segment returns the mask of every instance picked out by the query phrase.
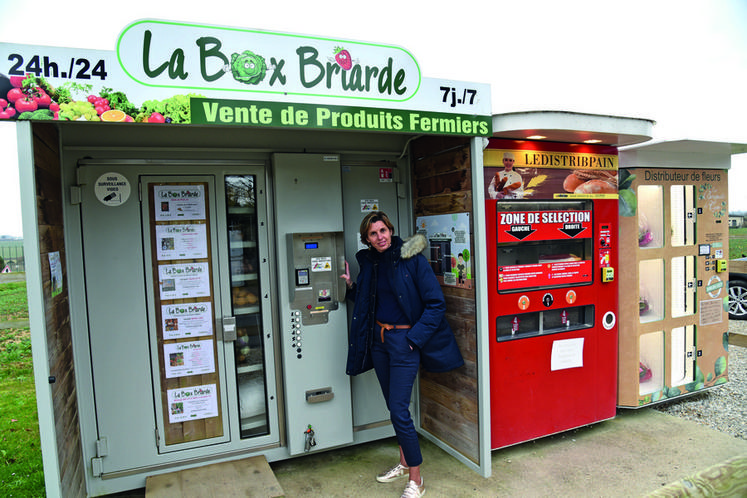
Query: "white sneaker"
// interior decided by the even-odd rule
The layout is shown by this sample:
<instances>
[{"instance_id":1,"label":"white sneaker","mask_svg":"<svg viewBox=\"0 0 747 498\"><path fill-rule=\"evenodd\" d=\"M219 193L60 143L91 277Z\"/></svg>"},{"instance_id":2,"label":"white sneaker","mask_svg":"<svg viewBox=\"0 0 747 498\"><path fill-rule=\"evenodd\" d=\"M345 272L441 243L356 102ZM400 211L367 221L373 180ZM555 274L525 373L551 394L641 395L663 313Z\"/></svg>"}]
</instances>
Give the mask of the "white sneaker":
<instances>
[{"instance_id":1,"label":"white sneaker","mask_svg":"<svg viewBox=\"0 0 747 498\"><path fill-rule=\"evenodd\" d=\"M424 481L421 476L421 484L417 485L414 480L409 480L409 481L401 497L402 498L418 498L422 497L425 493Z\"/></svg>"},{"instance_id":2,"label":"white sneaker","mask_svg":"<svg viewBox=\"0 0 747 498\"><path fill-rule=\"evenodd\" d=\"M386 471L378 475L376 478L378 482L385 483L390 482L405 476L405 475L409 475L409 468L399 463L397 465Z\"/></svg>"}]
</instances>

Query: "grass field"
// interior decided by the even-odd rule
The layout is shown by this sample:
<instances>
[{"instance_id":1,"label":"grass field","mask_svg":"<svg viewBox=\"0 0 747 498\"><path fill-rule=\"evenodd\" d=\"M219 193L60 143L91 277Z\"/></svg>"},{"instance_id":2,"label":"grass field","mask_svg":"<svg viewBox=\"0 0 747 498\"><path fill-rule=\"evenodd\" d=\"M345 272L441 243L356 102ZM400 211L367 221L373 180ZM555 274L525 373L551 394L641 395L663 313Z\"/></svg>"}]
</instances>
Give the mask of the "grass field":
<instances>
[{"instance_id":1,"label":"grass field","mask_svg":"<svg viewBox=\"0 0 747 498\"><path fill-rule=\"evenodd\" d=\"M0 433L2 437L0 441L0 488L4 497L44 497L45 493L34 382L29 329L25 328L0 328ZM25 282L0 283L0 323L28 319Z\"/></svg>"},{"instance_id":2,"label":"grass field","mask_svg":"<svg viewBox=\"0 0 747 498\"><path fill-rule=\"evenodd\" d=\"M747 255L747 228L740 228L736 229L729 229L729 259L736 259Z\"/></svg>"}]
</instances>

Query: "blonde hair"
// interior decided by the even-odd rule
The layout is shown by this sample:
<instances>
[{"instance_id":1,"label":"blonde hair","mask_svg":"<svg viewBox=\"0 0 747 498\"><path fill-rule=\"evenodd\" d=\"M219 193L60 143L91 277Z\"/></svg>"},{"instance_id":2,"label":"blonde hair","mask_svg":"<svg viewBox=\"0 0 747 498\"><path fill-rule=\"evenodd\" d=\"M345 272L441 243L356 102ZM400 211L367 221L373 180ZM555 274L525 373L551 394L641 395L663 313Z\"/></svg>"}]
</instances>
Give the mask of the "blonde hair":
<instances>
[{"instance_id":1,"label":"blonde hair","mask_svg":"<svg viewBox=\"0 0 747 498\"><path fill-rule=\"evenodd\" d=\"M360 239L363 244L369 247L371 246L367 238L368 232L373 224L379 221L383 222L393 234L394 232L394 227L388 216L382 211L372 211L364 217L360 225Z\"/></svg>"}]
</instances>

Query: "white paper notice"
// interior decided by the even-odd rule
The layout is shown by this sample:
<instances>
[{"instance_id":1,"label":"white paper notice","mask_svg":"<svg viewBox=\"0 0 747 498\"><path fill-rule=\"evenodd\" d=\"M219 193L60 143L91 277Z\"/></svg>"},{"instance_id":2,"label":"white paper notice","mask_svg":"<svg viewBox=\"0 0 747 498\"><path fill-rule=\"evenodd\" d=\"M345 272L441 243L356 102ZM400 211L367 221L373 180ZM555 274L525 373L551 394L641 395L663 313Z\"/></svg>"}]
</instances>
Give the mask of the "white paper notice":
<instances>
[{"instance_id":1,"label":"white paper notice","mask_svg":"<svg viewBox=\"0 0 747 498\"><path fill-rule=\"evenodd\" d=\"M188 224L184 225L156 225L156 239L158 260L202 259L208 257L206 230L206 224Z\"/></svg>"},{"instance_id":2,"label":"white paper notice","mask_svg":"<svg viewBox=\"0 0 747 498\"><path fill-rule=\"evenodd\" d=\"M215 366L213 350L213 341L211 339L198 341L163 344L166 369L165 368L166 378L172 378L213 373L215 370Z\"/></svg>"},{"instance_id":3,"label":"white paper notice","mask_svg":"<svg viewBox=\"0 0 747 498\"><path fill-rule=\"evenodd\" d=\"M162 300L202 297L210 296L210 288L209 267L207 262L202 263L177 264L167 265L159 265L159 276L160 298Z\"/></svg>"},{"instance_id":4,"label":"white paper notice","mask_svg":"<svg viewBox=\"0 0 747 498\"><path fill-rule=\"evenodd\" d=\"M559 340L553 342L551 361L551 371L580 367L583 367L583 352L584 338L573 338L575 339Z\"/></svg>"},{"instance_id":5,"label":"white paper notice","mask_svg":"<svg viewBox=\"0 0 747 498\"><path fill-rule=\"evenodd\" d=\"M211 335L213 334L212 308L212 302L199 302L197 303L162 305L161 310L163 337L164 340Z\"/></svg>"},{"instance_id":6,"label":"white paper notice","mask_svg":"<svg viewBox=\"0 0 747 498\"><path fill-rule=\"evenodd\" d=\"M205 220L205 198L204 185L169 185L165 186L159 185L154 187L155 221L181 220Z\"/></svg>"},{"instance_id":7,"label":"white paper notice","mask_svg":"<svg viewBox=\"0 0 747 498\"><path fill-rule=\"evenodd\" d=\"M217 389L216 384L210 384L206 385L196 386L167 390L167 394L169 410L169 423L176 423L194 420L209 418L218 416Z\"/></svg>"}]
</instances>

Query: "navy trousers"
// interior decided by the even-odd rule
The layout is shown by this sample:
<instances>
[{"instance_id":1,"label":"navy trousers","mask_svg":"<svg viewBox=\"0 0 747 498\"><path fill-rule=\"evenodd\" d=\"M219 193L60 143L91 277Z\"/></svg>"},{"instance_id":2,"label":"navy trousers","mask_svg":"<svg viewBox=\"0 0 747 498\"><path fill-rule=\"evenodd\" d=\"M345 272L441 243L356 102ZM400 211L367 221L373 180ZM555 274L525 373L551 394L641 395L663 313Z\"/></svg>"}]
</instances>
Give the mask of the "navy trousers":
<instances>
[{"instance_id":1,"label":"navy trousers","mask_svg":"<svg viewBox=\"0 0 747 498\"><path fill-rule=\"evenodd\" d=\"M422 459L418 438L409 408L413 386L420 364L420 351L416 346L411 349L406 337L407 330L393 329L384 332L384 340L382 344L380 335L376 334L372 351L372 357L374 368L390 413L390 417L400 446L402 450L408 467L420 466Z\"/></svg>"}]
</instances>

